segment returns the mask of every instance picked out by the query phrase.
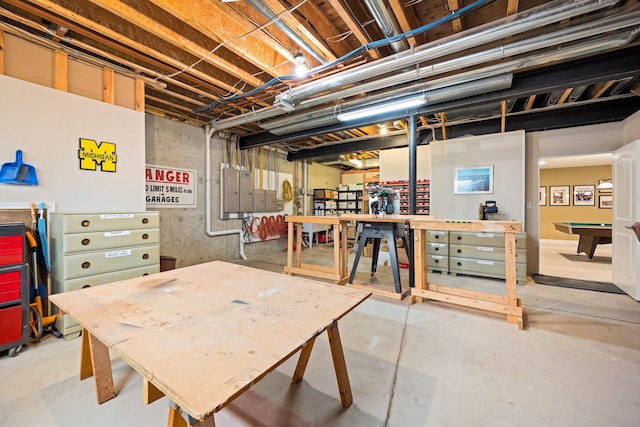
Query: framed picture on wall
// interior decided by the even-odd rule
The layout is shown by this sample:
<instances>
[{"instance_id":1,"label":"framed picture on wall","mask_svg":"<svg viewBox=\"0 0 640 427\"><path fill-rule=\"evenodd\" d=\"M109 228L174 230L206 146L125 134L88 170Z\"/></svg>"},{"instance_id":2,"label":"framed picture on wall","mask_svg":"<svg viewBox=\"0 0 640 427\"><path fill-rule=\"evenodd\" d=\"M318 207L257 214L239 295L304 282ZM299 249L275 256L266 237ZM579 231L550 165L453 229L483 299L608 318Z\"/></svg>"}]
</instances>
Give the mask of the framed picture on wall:
<instances>
[{"instance_id":1,"label":"framed picture on wall","mask_svg":"<svg viewBox=\"0 0 640 427\"><path fill-rule=\"evenodd\" d=\"M613 202L612 197L612 195L599 195L599 208L606 209L612 209Z\"/></svg>"},{"instance_id":2,"label":"framed picture on wall","mask_svg":"<svg viewBox=\"0 0 640 427\"><path fill-rule=\"evenodd\" d=\"M595 206L595 185L573 185L573 206Z\"/></svg>"},{"instance_id":3,"label":"framed picture on wall","mask_svg":"<svg viewBox=\"0 0 640 427\"><path fill-rule=\"evenodd\" d=\"M611 193L612 191L613 186L612 181L611 179L598 179L598 184L596 188L599 192L604 193Z\"/></svg>"},{"instance_id":4,"label":"framed picture on wall","mask_svg":"<svg viewBox=\"0 0 640 427\"><path fill-rule=\"evenodd\" d=\"M549 206L570 206L570 185L564 186L549 186Z\"/></svg>"},{"instance_id":5,"label":"framed picture on wall","mask_svg":"<svg viewBox=\"0 0 640 427\"><path fill-rule=\"evenodd\" d=\"M493 194L493 166L480 166L476 167L455 168L454 194Z\"/></svg>"},{"instance_id":6,"label":"framed picture on wall","mask_svg":"<svg viewBox=\"0 0 640 427\"><path fill-rule=\"evenodd\" d=\"M546 186L542 186L540 187L539 188L539 206L546 206Z\"/></svg>"}]
</instances>

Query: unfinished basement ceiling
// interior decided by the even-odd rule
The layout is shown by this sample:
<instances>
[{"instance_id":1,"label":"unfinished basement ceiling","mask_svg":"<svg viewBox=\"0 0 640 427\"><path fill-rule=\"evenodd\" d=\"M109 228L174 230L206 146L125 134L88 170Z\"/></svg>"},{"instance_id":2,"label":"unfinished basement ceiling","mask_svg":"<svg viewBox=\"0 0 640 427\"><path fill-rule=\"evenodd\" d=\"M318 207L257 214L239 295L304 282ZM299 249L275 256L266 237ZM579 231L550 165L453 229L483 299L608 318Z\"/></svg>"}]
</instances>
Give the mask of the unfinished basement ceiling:
<instances>
[{"instance_id":1,"label":"unfinished basement ceiling","mask_svg":"<svg viewBox=\"0 0 640 427\"><path fill-rule=\"evenodd\" d=\"M418 120L419 141L521 129L532 131L619 121L640 110L640 1L584 0L577 1L507 0L302 0L297 2L280 0L3 0L0 4L0 30L39 42L86 60L107 62L123 73L145 77L146 112L191 123L211 126L214 131L237 135L241 149L270 145L289 152L289 160L326 157L355 152L362 159L374 158L378 149L406 145L406 119L410 114ZM339 114L418 95L424 104L395 111L384 110L374 116L347 122L338 120ZM295 76L296 58L302 57L308 69L305 77Z\"/></svg>"}]
</instances>

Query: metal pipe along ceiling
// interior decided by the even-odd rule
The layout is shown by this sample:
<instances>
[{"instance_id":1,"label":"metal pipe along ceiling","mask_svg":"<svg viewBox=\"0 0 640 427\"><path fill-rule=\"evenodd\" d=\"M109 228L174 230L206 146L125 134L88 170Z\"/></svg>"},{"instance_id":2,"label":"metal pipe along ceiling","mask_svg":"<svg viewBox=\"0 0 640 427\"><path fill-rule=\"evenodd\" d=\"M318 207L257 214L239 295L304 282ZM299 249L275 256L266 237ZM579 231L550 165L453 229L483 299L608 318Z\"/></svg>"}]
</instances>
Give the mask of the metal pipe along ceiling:
<instances>
[{"instance_id":1,"label":"metal pipe along ceiling","mask_svg":"<svg viewBox=\"0 0 640 427\"><path fill-rule=\"evenodd\" d=\"M504 78L498 74L513 72L519 69L541 65L563 58L570 58L623 45L635 38L639 29L592 40L588 40L548 52L450 76L424 83L420 83L345 103L340 106L341 111L351 111L368 104L393 100L406 95L424 92L430 105L504 88ZM640 11L609 18L606 22L565 29L551 34L501 47L425 67L417 72L422 78L459 69L497 59L538 49L542 46L549 46L590 36L629 25L636 25L640 20ZM280 135L320 126L336 123L334 107L329 107L315 111L264 123L259 126L276 135ZM344 93L353 89L335 92L336 97L344 97ZM377 88L384 88L386 82L376 81ZM415 78L416 71L407 72L408 77ZM397 76L388 78L397 84ZM488 84L483 90L482 83Z\"/></svg>"},{"instance_id":2,"label":"metal pipe along ceiling","mask_svg":"<svg viewBox=\"0 0 640 427\"><path fill-rule=\"evenodd\" d=\"M428 43L418 48L413 52L401 52L346 71L293 88L277 96L273 105L277 105L281 102L294 105L301 100L322 92L333 90L346 85L358 83L364 80L395 71L446 55L458 52L556 22L606 7L615 4L619 0L579 0L571 3L564 0L557 0L520 13L448 37L444 39Z\"/></svg>"},{"instance_id":3,"label":"metal pipe along ceiling","mask_svg":"<svg viewBox=\"0 0 640 427\"><path fill-rule=\"evenodd\" d=\"M394 64L400 69L407 66L409 62L413 64L457 52L469 43L481 44L497 40L505 36L522 32L550 23L554 16L558 20L588 12L599 6L604 7L616 3L614 0L607 1L590 0L578 2L583 8L570 7L563 1L556 1L483 26L447 37L444 42L433 42L422 46L412 53L403 53L390 56L336 75L305 84L279 95L276 99L292 95L292 91L306 87L313 94L327 90L329 94L298 101L296 108L307 108L347 96L347 90L354 94L389 86L381 86L384 80L380 79L353 87L342 92L329 89L347 84L347 82L357 83L362 80L379 75L380 64L387 67ZM217 130L222 130L248 123L252 123L282 115L286 112L272 105L261 109L230 118L212 122L212 127ZM388 85L398 84L416 79L416 70L386 77ZM422 69L423 77L427 77L426 69ZM375 69L369 70L373 65Z\"/></svg>"},{"instance_id":4,"label":"metal pipe along ceiling","mask_svg":"<svg viewBox=\"0 0 640 427\"><path fill-rule=\"evenodd\" d=\"M399 93L386 93L376 97L379 104L383 106L390 102L397 102L410 95L415 95L422 92L425 96L428 104L434 104L444 102L450 100L462 98L504 89L511 87L512 74L505 74L444 87L439 89L428 91L415 91L408 93L404 90ZM306 129L323 126L335 123L338 121L332 110L330 114L319 117L315 119L299 119L296 123L271 129L270 133L277 135L282 135ZM373 102L370 98L366 103L367 106L372 106ZM359 108L349 108L348 112L356 110ZM404 116L403 112L399 111L397 116Z\"/></svg>"},{"instance_id":5,"label":"metal pipe along ceiling","mask_svg":"<svg viewBox=\"0 0 640 427\"><path fill-rule=\"evenodd\" d=\"M260 0L245 0L249 4L261 14L271 21L276 26L299 45L303 49L315 58L322 64L326 63L326 60L322 57L310 46L293 31L288 25L281 21L275 13Z\"/></svg>"},{"instance_id":6,"label":"metal pipe along ceiling","mask_svg":"<svg viewBox=\"0 0 640 427\"><path fill-rule=\"evenodd\" d=\"M384 35L386 39L401 33L395 20L385 7L381 0L365 0L365 3ZM407 41L403 39L395 42L391 44L393 50L397 53L408 49L409 45Z\"/></svg>"}]
</instances>

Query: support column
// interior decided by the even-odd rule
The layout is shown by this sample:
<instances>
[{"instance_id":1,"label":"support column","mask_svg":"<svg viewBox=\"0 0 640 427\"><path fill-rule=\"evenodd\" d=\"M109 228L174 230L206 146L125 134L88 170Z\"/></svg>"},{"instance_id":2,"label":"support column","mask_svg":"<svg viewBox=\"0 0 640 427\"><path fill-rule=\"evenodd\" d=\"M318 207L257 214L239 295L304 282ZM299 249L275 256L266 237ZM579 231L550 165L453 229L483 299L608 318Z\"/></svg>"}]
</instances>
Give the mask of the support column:
<instances>
[{"instance_id":1,"label":"support column","mask_svg":"<svg viewBox=\"0 0 640 427\"><path fill-rule=\"evenodd\" d=\"M416 191L417 171L417 140L418 136L417 131L417 114L411 114L408 119L408 125L407 130L408 134L409 168L409 215L415 215L417 210L416 205L417 189ZM409 232L408 244L409 254L409 284L410 288L413 288L415 284L414 245L414 231L410 227Z\"/></svg>"}]
</instances>

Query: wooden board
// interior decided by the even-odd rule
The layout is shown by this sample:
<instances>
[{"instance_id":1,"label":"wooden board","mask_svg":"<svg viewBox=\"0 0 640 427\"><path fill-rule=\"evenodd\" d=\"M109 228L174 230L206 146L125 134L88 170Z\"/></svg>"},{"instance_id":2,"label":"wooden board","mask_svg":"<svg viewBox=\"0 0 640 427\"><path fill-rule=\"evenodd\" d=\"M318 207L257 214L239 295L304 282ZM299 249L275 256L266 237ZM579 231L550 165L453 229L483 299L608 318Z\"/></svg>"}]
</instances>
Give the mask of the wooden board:
<instances>
[{"instance_id":1,"label":"wooden board","mask_svg":"<svg viewBox=\"0 0 640 427\"><path fill-rule=\"evenodd\" d=\"M383 215L381 216L369 214L348 214L342 215L339 218L344 221L367 222L401 223L407 222L417 218L423 217L425 216L398 215Z\"/></svg>"},{"instance_id":2,"label":"wooden board","mask_svg":"<svg viewBox=\"0 0 640 427\"><path fill-rule=\"evenodd\" d=\"M521 232L521 223L514 221L484 221L476 220L470 221L437 219L420 217L417 217L411 220L411 228L416 229L430 230L461 231L494 232L510 232L517 233Z\"/></svg>"},{"instance_id":3,"label":"wooden board","mask_svg":"<svg viewBox=\"0 0 640 427\"><path fill-rule=\"evenodd\" d=\"M371 293L340 286L326 284L223 262L208 263L52 296L52 301L139 372L159 390L195 419L203 420L222 408L315 337L367 298Z\"/></svg>"}]
</instances>

